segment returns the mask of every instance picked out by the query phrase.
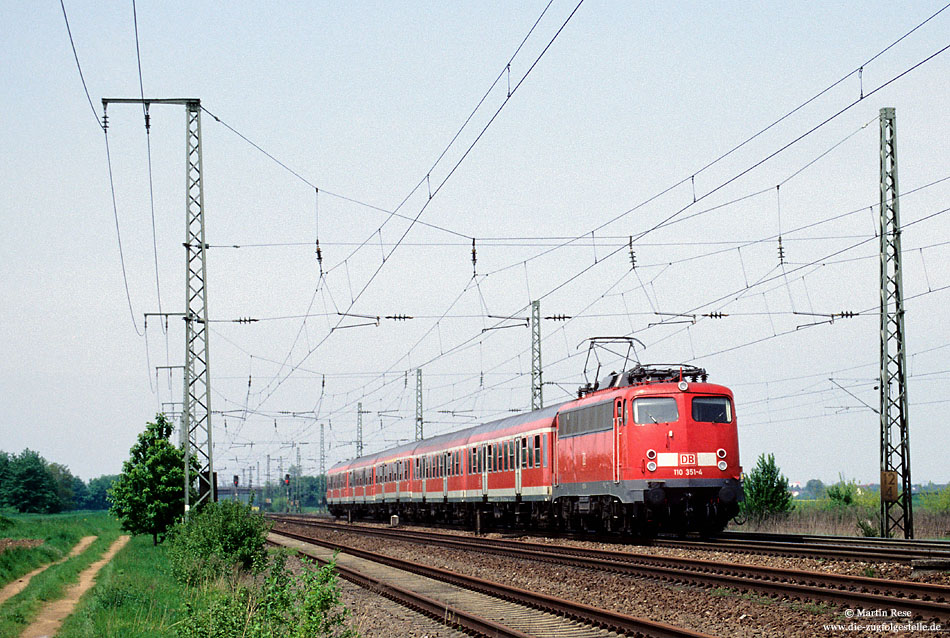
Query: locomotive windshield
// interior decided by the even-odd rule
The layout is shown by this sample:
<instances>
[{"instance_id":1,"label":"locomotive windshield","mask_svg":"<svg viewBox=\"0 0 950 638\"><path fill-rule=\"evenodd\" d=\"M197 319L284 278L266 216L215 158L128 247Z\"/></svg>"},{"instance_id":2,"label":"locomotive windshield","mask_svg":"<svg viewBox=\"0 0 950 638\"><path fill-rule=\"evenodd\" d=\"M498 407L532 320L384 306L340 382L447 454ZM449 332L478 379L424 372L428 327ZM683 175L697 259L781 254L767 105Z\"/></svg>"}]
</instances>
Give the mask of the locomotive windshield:
<instances>
[{"instance_id":1,"label":"locomotive windshield","mask_svg":"<svg viewBox=\"0 0 950 638\"><path fill-rule=\"evenodd\" d=\"M669 397L660 397L658 398L638 398L633 401L634 422L637 424L644 424L674 422L679 420L677 406L675 398Z\"/></svg>"},{"instance_id":2,"label":"locomotive windshield","mask_svg":"<svg viewBox=\"0 0 950 638\"><path fill-rule=\"evenodd\" d=\"M692 417L694 421L699 422L724 423L732 423L731 405L729 399L725 397L694 397L692 401Z\"/></svg>"}]
</instances>

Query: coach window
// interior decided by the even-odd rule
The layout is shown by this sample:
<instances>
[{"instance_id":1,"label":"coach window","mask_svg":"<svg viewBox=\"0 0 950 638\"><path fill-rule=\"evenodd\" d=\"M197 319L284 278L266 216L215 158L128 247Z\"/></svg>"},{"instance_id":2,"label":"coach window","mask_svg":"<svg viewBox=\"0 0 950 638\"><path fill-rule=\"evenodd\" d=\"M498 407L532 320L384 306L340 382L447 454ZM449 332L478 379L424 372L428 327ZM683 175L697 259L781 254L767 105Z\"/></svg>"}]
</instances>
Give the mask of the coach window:
<instances>
[{"instance_id":1,"label":"coach window","mask_svg":"<svg viewBox=\"0 0 950 638\"><path fill-rule=\"evenodd\" d=\"M535 460L535 467L541 467L542 458L542 454L541 443L542 438L540 434L534 436Z\"/></svg>"},{"instance_id":2,"label":"coach window","mask_svg":"<svg viewBox=\"0 0 950 638\"><path fill-rule=\"evenodd\" d=\"M640 425L676 422L679 419L676 401L673 397L654 397L652 398L637 398L633 402L634 423Z\"/></svg>"},{"instance_id":3,"label":"coach window","mask_svg":"<svg viewBox=\"0 0 950 638\"><path fill-rule=\"evenodd\" d=\"M542 439L542 449L543 467L548 467L548 438L545 434Z\"/></svg>"}]
</instances>

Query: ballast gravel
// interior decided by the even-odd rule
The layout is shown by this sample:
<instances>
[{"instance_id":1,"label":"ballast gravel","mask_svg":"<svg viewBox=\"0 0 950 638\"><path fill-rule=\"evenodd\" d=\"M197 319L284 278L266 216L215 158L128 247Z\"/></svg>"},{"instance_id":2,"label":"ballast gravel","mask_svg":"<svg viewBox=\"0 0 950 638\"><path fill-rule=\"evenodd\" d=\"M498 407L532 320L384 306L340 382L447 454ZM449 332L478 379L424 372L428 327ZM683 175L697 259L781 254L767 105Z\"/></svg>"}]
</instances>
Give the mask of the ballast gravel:
<instances>
[{"instance_id":1,"label":"ballast gravel","mask_svg":"<svg viewBox=\"0 0 950 638\"><path fill-rule=\"evenodd\" d=\"M856 637L916 635L911 632L883 631L871 624L883 622L880 618L857 620L846 616L847 610L823 603L776 599L726 588L711 589L506 557L363 536L356 532L340 532L282 523L275 527L331 540L355 547L522 588L713 635L742 637L775 636L823 637L837 635ZM860 575L904 579L909 573L909 567L887 563L871 564L669 548L631 546L626 551L728 562ZM428 619L436 628L408 634L406 622L423 617L397 605L374 594L354 592L347 604L359 621L361 636L439 636L456 634ZM618 545L530 536L529 542L618 550Z\"/></svg>"}]
</instances>

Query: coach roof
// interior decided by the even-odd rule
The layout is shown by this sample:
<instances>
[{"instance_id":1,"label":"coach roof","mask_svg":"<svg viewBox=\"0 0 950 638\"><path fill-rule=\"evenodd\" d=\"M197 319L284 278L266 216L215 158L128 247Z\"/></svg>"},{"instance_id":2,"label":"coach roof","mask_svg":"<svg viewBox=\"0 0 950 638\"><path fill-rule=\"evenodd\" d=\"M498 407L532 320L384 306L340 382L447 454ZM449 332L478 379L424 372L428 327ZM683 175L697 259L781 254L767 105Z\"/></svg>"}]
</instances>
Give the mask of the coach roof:
<instances>
[{"instance_id":1,"label":"coach roof","mask_svg":"<svg viewBox=\"0 0 950 638\"><path fill-rule=\"evenodd\" d=\"M517 414L497 420L467 428L450 432L381 451L377 453L337 463L329 470L332 471L347 467L353 468L371 466L388 458L420 455L440 451L451 444L455 446L466 443L474 438L479 440L482 435L537 421L553 420L562 404L557 404L534 411Z\"/></svg>"}]
</instances>

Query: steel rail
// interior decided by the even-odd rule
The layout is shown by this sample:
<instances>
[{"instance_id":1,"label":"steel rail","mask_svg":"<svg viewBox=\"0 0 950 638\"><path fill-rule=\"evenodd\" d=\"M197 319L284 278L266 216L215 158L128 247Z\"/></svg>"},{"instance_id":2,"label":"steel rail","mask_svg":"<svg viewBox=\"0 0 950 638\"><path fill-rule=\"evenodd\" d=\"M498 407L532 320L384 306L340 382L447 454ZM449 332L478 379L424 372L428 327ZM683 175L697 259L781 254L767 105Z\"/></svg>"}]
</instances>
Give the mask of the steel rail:
<instances>
[{"instance_id":1,"label":"steel rail","mask_svg":"<svg viewBox=\"0 0 950 638\"><path fill-rule=\"evenodd\" d=\"M288 531L272 530L273 533L330 549L444 582L480 593L576 620L626 635L654 638L712 638L707 634L693 631L658 622L597 608L577 602L509 586L501 583L490 581L363 550L353 547ZM441 609L445 608L444 604L439 603Z\"/></svg>"},{"instance_id":2,"label":"steel rail","mask_svg":"<svg viewBox=\"0 0 950 638\"><path fill-rule=\"evenodd\" d=\"M659 547L752 553L781 556L797 557L828 558L836 560L897 562L909 564L916 559L950 559L950 550L928 545L915 546L895 545L889 546L882 543L867 543L862 539L821 542L799 541L748 540L736 539L686 540L657 538L647 544Z\"/></svg>"},{"instance_id":3,"label":"steel rail","mask_svg":"<svg viewBox=\"0 0 950 638\"><path fill-rule=\"evenodd\" d=\"M387 583L344 566L337 564L333 567L341 577L358 586L383 596L408 608L423 614L447 626L461 627L477 635L489 638L533 638L527 634L475 615L453 606L401 587ZM328 565L328 561L305 553L297 548L298 554L317 561L321 565Z\"/></svg>"},{"instance_id":4,"label":"steel rail","mask_svg":"<svg viewBox=\"0 0 950 638\"><path fill-rule=\"evenodd\" d=\"M726 563L714 561L548 545L496 539L473 538L456 535L414 531L410 532L382 528L345 526L298 519L276 519L337 531L359 533L411 542L423 543L463 550L489 552L517 558L551 562L579 567L704 586L729 587L760 592L770 596L783 596L878 608L899 608L925 618L950 619L950 586L798 570Z\"/></svg>"}]
</instances>

